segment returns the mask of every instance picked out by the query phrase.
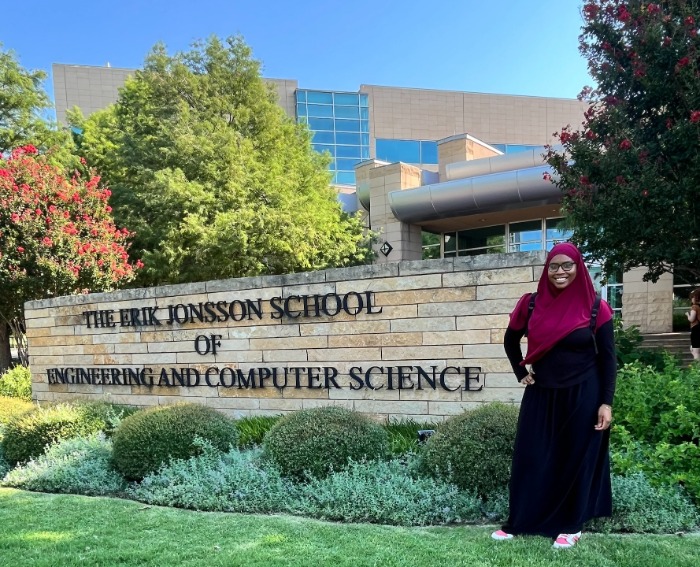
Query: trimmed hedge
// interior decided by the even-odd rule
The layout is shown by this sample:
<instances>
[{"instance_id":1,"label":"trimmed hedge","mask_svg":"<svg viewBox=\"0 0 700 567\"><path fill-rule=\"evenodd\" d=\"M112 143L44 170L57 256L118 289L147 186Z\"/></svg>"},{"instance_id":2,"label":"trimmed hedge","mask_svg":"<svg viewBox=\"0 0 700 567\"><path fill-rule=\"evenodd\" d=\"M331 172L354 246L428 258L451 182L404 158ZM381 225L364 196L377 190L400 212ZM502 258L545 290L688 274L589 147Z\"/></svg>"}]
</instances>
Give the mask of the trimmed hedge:
<instances>
[{"instance_id":1,"label":"trimmed hedge","mask_svg":"<svg viewBox=\"0 0 700 567\"><path fill-rule=\"evenodd\" d=\"M12 419L5 425L3 437L1 444L6 461L12 465L25 462L41 455L45 452L46 447L58 441L80 436L88 436L103 430L106 425L105 420L91 412L86 404L61 404L53 406L38 407L26 413L21 414Z\"/></svg>"},{"instance_id":2,"label":"trimmed hedge","mask_svg":"<svg viewBox=\"0 0 700 567\"><path fill-rule=\"evenodd\" d=\"M420 467L426 473L449 480L463 490L474 491L482 497L486 497L507 485L509 479L519 408L498 403L492 403L453 417L444 422L433 436L429 438L423 450Z\"/></svg>"},{"instance_id":3,"label":"trimmed hedge","mask_svg":"<svg viewBox=\"0 0 700 567\"><path fill-rule=\"evenodd\" d=\"M167 406L157 406L139 411L123 420L113 434L113 465L127 480L139 480L154 472L172 459L186 459L201 454L201 447L194 442L197 437L210 443L215 448L225 451L237 444L238 434L235 422L216 410L197 404L186 403Z\"/></svg>"},{"instance_id":4,"label":"trimmed hedge","mask_svg":"<svg viewBox=\"0 0 700 567\"><path fill-rule=\"evenodd\" d=\"M303 478L308 474L314 477L323 477L331 471L343 470L350 460L357 461L379 459L383 458L388 454L389 448L388 436L385 429L362 414L341 407L328 406L294 412L284 417L273 426L265 437L263 443L265 454L277 464L285 476Z\"/></svg>"}]
</instances>

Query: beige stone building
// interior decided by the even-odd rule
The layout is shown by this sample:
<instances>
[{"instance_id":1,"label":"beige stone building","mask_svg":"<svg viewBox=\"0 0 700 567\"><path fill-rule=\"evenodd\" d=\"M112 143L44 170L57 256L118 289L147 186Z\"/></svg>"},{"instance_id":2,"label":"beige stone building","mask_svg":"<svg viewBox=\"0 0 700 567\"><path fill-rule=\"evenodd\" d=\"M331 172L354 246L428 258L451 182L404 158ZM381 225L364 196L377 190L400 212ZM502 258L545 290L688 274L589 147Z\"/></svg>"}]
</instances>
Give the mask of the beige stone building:
<instances>
[{"instance_id":1,"label":"beige stone building","mask_svg":"<svg viewBox=\"0 0 700 567\"><path fill-rule=\"evenodd\" d=\"M544 250L568 236L561 219L559 194L553 185L542 178L547 169L541 158L543 146L554 142L553 134L567 124L577 127L583 119L584 104L577 100L363 85L355 93L303 89L292 79L266 79L276 88L281 106L296 120L308 123L316 150L330 153L333 180L345 209L365 211L368 226L379 233L378 264L426 258L453 258L486 254ZM672 330L674 283L670 275L653 284L641 281L642 269L612 276L600 289L628 325L638 325L643 332L664 332ZM86 115L116 100L119 87L134 70L67 65L53 65L57 119L64 121L66 110L78 105ZM599 281L600 268L590 266L594 281Z\"/></svg>"}]
</instances>

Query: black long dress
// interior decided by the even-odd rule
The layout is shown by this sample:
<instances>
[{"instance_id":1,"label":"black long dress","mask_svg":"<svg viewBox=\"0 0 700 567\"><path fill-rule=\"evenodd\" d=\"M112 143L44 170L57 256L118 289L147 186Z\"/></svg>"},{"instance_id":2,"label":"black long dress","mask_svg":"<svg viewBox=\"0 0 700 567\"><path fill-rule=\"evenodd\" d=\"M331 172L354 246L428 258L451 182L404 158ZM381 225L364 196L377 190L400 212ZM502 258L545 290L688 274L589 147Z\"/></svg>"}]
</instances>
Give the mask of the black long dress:
<instances>
[{"instance_id":1,"label":"black long dress","mask_svg":"<svg viewBox=\"0 0 700 567\"><path fill-rule=\"evenodd\" d=\"M581 530L584 523L593 517L610 516L612 509L609 452L609 430L595 431L600 404L612 404L615 386L616 364L612 320L597 329L594 342L589 328L577 329L564 338L533 365L535 384L526 387L521 404L510 481L510 517L502 529L508 533L541 535L554 538L561 533L575 533ZM520 342L525 330L515 330L508 327L504 342L506 353L519 380L527 375L527 370L519 364L522 359Z\"/></svg>"}]
</instances>

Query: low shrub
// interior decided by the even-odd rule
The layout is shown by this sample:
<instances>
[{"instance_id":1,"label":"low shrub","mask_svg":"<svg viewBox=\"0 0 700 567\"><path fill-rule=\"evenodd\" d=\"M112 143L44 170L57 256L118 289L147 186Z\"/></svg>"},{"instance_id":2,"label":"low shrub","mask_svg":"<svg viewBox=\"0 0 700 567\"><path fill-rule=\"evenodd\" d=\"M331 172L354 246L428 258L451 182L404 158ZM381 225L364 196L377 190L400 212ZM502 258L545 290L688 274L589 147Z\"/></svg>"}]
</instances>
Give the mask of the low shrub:
<instances>
[{"instance_id":1,"label":"low shrub","mask_svg":"<svg viewBox=\"0 0 700 567\"><path fill-rule=\"evenodd\" d=\"M663 371L637 363L625 365L618 374L615 402L615 424L611 438L614 471L623 475L642 470L653 484L662 485L676 482L684 486L696 502L700 504L700 468L697 464L700 460L700 367L693 365L687 368L681 367L675 359L666 358Z\"/></svg>"},{"instance_id":2,"label":"low shrub","mask_svg":"<svg viewBox=\"0 0 700 567\"><path fill-rule=\"evenodd\" d=\"M351 462L346 470L334 473L322 479L312 479L306 484L299 487L299 514L334 521L379 523L406 526L416 526L463 522L476 522L481 518L480 499L475 495L460 491L455 485L429 478L412 476L405 463L395 459L390 461Z\"/></svg>"},{"instance_id":3,"label":"low shrub","mask_svg":"<svg viewBox=\"0 0 700 567\"><path fill-rule=\"evenodd\" d=\"M32 410L37 407L30 402L14 397L10 397L0 396L0 425L6 424L17 416Z\"/></svg>"},{"instance_id":4,"label":"low shrub","mask_svg":"<svg viewBox=\"0 0 700 567\"><path fill-rule=\"evenodd\" d=\"M0 376L0 396L16 398L30 402L32 394L31 385L31 373L29 368L21 365L8 370Z\"/></svg>"},{"instance_id":5,"label":"low shrub","mask_svg":"<svg viewBox=\"0 0 700 567\"><path fill-rule=\"evenodd\" d=\"M338 471L343 469L350 460L377 459L385 457L388 451L388 434L382 427L362 414L341 407L328 406L294 412L285 416L273 426L265 437L263 445L265 452L280 468L284 475L300 479L307 475L316 476L324 476L332 470Z\"/></svg>"},{"instance_id":6,"label":"low shrub","mask_svg":"<svg viewBox=\"0 0 700 567\"><path fill-rule=\"evenodd\" d=\"M136 412L123 420L113 434L113 462L116 470L130 480L139 480L156 471L171 459L186 459L200 454L201 448L194 443L196 436L210 442L216 449L225 450L237 444L238 434L235 422L214 409L197 404L186 403L167 406L157 406Z\"/></svg>"},{"instance_id":7,"label":"low shrub","mask_svg":"<svg viewBox=\"0 0 700 567\"><path fill-rule=\"evenodd\" d=\"M47 446L62 440L80 436L86 436L103 430L105 426L104 420L86 410L83 404L59 404L54 406L40 407L28 412L18 415L7 423L4 427L4 434L1 443L5 458L12 466L43 454Z\"/></svg>"},{"instance_id":8,"label":"low shrub","mask_svg":"<svg viewBox=\"0 0 700 567\"><path fill-rule=\"evenodd\" d=\"M600 518L591 522L589 527L595 530L604 532L663 533L674 533L696 529L700 518L697 510L683 490L676 486L654 487L642 472L627 476L612 475L613 499L613 513L611 518Z\"/></svg>"},{"instance_id":9,"label":"low shrub","mask_svg":"<svg viewBox=\"0 0 700 567\"><path fill-rule=\"evenodd\" d=\"M425 430L436 430L438 424L431 422L426 422L420 423L410 419L409 420L393 421L384 426L389 436L390 450L393 455L402 455L410 453L418 453L420 446L418 438L418 431Z\"/></svg>"},{"instance_id":10,"label":"low shrub","mask_svg":"<svg viewBox=\"0 0 700 567\"><path fill-rule=\"evenodd\" d=\"M3 480L2 485L34 491L91 495L105 495L118 493L124 490L126 485L123 478L110 467L111 451L111 442L100 433L87 437L78 437L61 441L49 447L43 455L11 470Z\"/></svg>"},{"instance_id":11,"label":"low shrub","mask_svg":"<svg viewBox=\"0 0 700 567\"><path fill-rule=\"evenodd\" d=\"M513 447L519 411L517 407L496 403L492 403L450 418L443 423L435 434L429 438L422 453L421 468L424 472L452 482L463 490L474 491L482 498L506 486L509 480Z\"/></svg>"},{"instance_id":12,"label":"low shrub","mask_svg":"<svg viewBox=\"0 0 700 567\"><path fill-rule=\"evenodd\" d=\"M634 325L625 327L621 318L616 317L613 319L617 361L619 368L629 363L638 363L645 366L651 366L657 369L663 368L666 359L668 355L663 351L646 349L642 347L643 339L638 327Z\"/></svg>"},{"instance_id":13,"label":"low shrub","mask_svg":"<svg viewBox=\"0 0 700 567\"><path fill-rule=\"evenodd\" d=\"M238 448L244 448L262 445L264 437L274 424L278 422L281 416L252 416L239 419L235 422L239 433Z\"/></svg>"},{"instance_id":14,"label":"low shrub","mask_svg":"<svg viewBox=\"0 0 700 567\"><path fill-rule=\"evenodd\" d=\"M262 450L256 449L243 452L236 449L224 454L209 443L198 439L194 442L203 453L187 460L174 460L129 489L128 494L136 499L150 504L172 506L207 511L266 513L289 511L295 488L282 477L275 467L259 458Z\"/></svg>"}]
</instances>

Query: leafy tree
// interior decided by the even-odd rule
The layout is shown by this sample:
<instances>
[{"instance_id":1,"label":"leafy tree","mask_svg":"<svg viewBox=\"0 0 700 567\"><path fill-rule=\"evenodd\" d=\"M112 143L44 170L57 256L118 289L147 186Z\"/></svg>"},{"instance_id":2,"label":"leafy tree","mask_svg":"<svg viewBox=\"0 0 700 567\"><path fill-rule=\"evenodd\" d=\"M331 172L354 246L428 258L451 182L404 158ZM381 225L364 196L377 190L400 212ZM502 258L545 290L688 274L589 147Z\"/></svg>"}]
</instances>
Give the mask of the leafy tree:
<instances>
[{"instance_id":1,"label":"leafy tree","mask_svg":"<svg viewBox=\"0 0 700 567\"><path fill-rule=\"evenodd\" d=\"M9 324L17 336L22 329L23 305L25 301L74 293L109 290L134 277L134 266L129 265L126 242L130 232L115 227L107 202L111 191L100 186L100 179L92 170L76 171L70 179L63 175L61 168L50 164L47 156L39 155L34 145L14 149L9 155L0 158L0 290L0 372L9 366Z\"/></svg>"},{"instance_id":2,"label":"leafy tree","mask_svg":"<svg viewBox=\"0 0 700 567\"><path fill-rule=\"evenodd\" d=\"M251 58L251 50L240 38L212 39L194 45L192 51L171 56L158 44L146 60L143 68L127 81L116 104L85 119L72 112L71 121L82 130L78 142L85 157L101 171L114 193L115 218L135 230L133 249L147 264L137 283L152 284L301 271L362 262L368 253L359 219L343 215L333 190L329 187L328 158L312 151L308 128L289 119L277 103L273 90L261 79L259 63Z\"/></svg>"},{"instance_id":3,"label":"leafy tree","mask_svg":"<svg viewBox=\"0 0 700 567\"><path fill-rule=\"evenodd\" d=\"M679 273L700 281L700 91L700 38L698 34L700 8L697 2L689 0L671 0L655 3L632 0L591 0L583 6L584 24L580 38L580 51L588 59L590 72L598 87L584 89L580 97L590 103L580 128L565 127L558 135L564 149L549 149L548 161L556 172L555 183L563 190L563 208L574 230L574 239L592 259L600 261L606 274L641 266L648 267L644 278L655 281L665 272Z\"/></svg>"},{"instance_id":4,"label":"leafy tree","mask_svg":"<svg viewBox=\"0 0 700 567\"><path fill-rule=\"evenodd\" d=\"M8 153L14 148L29 144L45 149L52 148L51 158L56 162L71 163L71 142L69 134L56 128L55 124L48 120L47 112L51 106L50 100L41 85L47 75L42 71L28 71L20 65L12 51L3 50L0 43L0 153Z\"/></svg>"}]
</instances>

